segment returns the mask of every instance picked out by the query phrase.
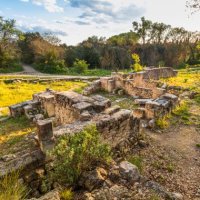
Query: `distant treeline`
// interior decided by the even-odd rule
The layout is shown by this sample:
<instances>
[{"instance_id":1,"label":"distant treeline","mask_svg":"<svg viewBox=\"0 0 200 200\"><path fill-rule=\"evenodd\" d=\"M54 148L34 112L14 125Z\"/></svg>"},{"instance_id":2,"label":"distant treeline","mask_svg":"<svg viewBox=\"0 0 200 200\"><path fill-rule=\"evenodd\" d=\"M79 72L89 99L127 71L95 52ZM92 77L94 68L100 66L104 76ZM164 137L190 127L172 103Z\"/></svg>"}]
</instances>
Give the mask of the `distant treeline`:
<instances>
[{"instance_id":1,"label":"distant treeline","mask_svg":"<svg viewBox=\"0 0 200 200\"><path fill-rule=\"evenodd\" d=\"M10 67L15 64L21 61L28 64L32 64L42 71L52 72L63 71L72 67L77 60L85 60L89 65L90 69L96 68L113 70L126 69L130 68L133 61L130 54L136 53L140 56L141 64L144 66L160 66L183 67L187 64L192 65L196 65L200 64L200 32L194 32L188 31L183 28L174 28L163 23L155 23L142 17L140 22L133 22L133 30L129 32L113 36L107 39L102 37L98 38L97 36L90 37L76 46L68 46L65 44L61 44L61 41L55 36L49 33L45 34L33 33L23 33L16 29L14 20L6 20L1 17L0 20L0 68Z\"/></svg>"}]
</instances>

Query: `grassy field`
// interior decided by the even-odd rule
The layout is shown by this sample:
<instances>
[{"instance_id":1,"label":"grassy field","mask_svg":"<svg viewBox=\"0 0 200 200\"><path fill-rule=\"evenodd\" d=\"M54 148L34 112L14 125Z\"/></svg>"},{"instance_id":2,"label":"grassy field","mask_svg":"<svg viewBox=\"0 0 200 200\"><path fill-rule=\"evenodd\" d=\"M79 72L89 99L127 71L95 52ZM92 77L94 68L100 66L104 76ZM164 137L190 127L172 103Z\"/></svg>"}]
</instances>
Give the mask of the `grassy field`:
<instances>
[{"instance_id":1,"label":"grassy field","mask_svg":"<svg viewBox=\"0 0 200 200\"><path fill-rule=\"evenodd\" d=\"M0 156L8 154L11 154L16 152L20 149L26 148L25 147L25 145L30 145L30 142L24 142L27 135L31 133L36 129L35 127L30 121L23 117L15 119L11 118L3 122L0 122L0 150L1 148Z\"/></svg>"},{"instance_id":2,"label":"grassy field","mask_svg":"<svg viewBox=\"0 0 200 200\"><path fill-rule=\"evenodd\" d=\"M48 83L39 83L35 84L31 83L14 83L6 84L2 81L0 81L0 116L2 115L6 115L7 111L6 107L23 101L32 99L32 95L35 93L43 91L47 88L51 88L51 89L59 91L76 90L80 90L88 84L81 82L69 82L63 81Z\"/></svg>"},{"instance_id":3,"label":"grassy field","mask_svg":"<svg viewBox=\"0 0 200 200\"><path fill-rule=\"evenodd\" d=\"M58 91L77 90L79 91L88 84L81 82L69 82L63 81L48 83L39 83L35 84L31 83L15 83L5 84L2 79L0 82L0 119L8 114L8 110L7 106L9 106L27 100L32 99L32 94L43 91L47 88L50 88ZM0 121L0 150L1 148L0 156L10 153L14 153L15 150L21 148L25 144L30 145L29 143L25 142L26 136L35 130L34 125L28 120L23 117L15 119L11 118L3 122Z\"/></svg>"},{"instance_id":4,"label":"grassy field","mask_svg":"<svg viewBox=\"0 0 200 200\"><path fill-rule=\"evenodd\" d=\"M85 86L88 84L81 82L67 82L63 81L48 83L39 83L35 84L31 83L16 83L6 84L2 81L1 83L0 81L0 89L1 87L0 94L0 107L4 107L21 102L27 100L32 99L32 95L35 93L43 91L47 88L50 88L54 90L61 91L74 90Z\"/></svg>"},{"instance_id":5,"label":"grassy field","mask_svg":"<svg viewBox=\"0 0 200 200\"><path fill-rule=\"evenodd\" d=\"M167 79L162 80L168 84L168 85L179 86L184 87L182 88L187 88L193 91L200 92L200 70L198 71L194 71L188 70L190 71L184 70L180 70L177 77L175 77Z\"/></svg>"}]
</instances>

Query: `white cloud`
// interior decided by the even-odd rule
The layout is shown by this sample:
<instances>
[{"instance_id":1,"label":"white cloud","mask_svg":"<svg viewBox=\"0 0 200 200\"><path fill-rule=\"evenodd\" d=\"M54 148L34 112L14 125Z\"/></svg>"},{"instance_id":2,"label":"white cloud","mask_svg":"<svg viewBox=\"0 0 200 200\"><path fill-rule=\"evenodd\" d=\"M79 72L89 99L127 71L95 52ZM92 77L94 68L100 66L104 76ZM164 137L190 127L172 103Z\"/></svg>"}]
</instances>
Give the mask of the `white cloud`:
<instances>
[{"instance_id":1,"label":"white cloud","mask_svg":"<svg viewBox=\"0 0 200 200\"><path fill-rule=\"evenodd\" d=\"M21 31L26 32L38 32L42 34L47 33L52 33L58 36L61 36L66 37L68 35L66 31L54 26L52 26L52 24L42 19L38 19L33 21L34 22L29 23L23 19L17 21L17 26Z\"/></svg>"},{"instance_id":2,"label":"white cloud","mask_svg":"<svg viewBox=\"0 0 200 200\"><path fill-rule=\"evenodd\" d=\"M62 7L58 6L57 1L58 0L32 0L33 5L34 4L39 6L43 6L48 12L52 13L59 12L63 12L64 10ZM19 0L25 2L30 2L31 0Z\"/></svg>"}]
</instances>

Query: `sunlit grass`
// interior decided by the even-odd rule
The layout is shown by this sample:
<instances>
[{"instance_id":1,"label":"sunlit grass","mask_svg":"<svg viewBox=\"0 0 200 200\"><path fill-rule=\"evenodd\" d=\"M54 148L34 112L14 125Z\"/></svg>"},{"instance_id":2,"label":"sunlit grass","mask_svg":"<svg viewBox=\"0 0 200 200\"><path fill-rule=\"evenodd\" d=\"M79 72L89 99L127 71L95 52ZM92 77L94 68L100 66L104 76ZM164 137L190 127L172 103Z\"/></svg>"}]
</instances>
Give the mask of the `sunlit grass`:
<instances>
[{"instance_id":1,"label":"sunlit grass","mask_svg":"<svg viewBox=\"0 0 200 200\"><path fill-rule=\"evenodd\" d=\"M25 138L26 135L29 134L35 130L35 128L33 124L31 124L29 120L28 121L25 117L21 117L16 119L12 118L11 118L3 122L0 122L0 147L1 151L0 154L1 155L9 153L13 153L14 147L18 147L20 148L22 147L21 143ZM27 142L26 142L27 144L29 143Z\"/></svg>"},{"instance_id":2,"label":"sunlit grass","mask_svg":"<svg viewBox=\"0 0 200 200\"><path fill-rule=\"evenodd\" d=\"M187 88L194 91L199 92L200 92L200 74L199 72L193 73L191 73L185 70L179 72L177 77L175 77L167 79L162 80L168 84L168 85L173 86L180 86L184 88Z\"/></svg>"},{"instance_id":3,"label":"sunlit grass","mask_svg":"<svg viewBox=\"0 0 200 200\"><path fill-rule=\"evenodd\" d=\"M11 173L6 175L0 182L0 200L24 200L28 194L27 188L19 181L19 172L13 172Z\"/></svg>"},{"instance_id":4,"label":"sunlit grass","mask_svg":"<svg viewBox=\"0 0 200 200\"><path fill-rule=\"evenodd\" d=\"M5 84L2 80L0 83L0 108L2 107L6 107L24 101L32 99L32 95L35 93L43 91L47 88L50 88L57 91L64 91L78 89L83 87L87 85L86 83L80 82L69 82L63 81L48 83L39 83L35 84L31 83L17 83Z\"/></svg>"}]
</instances>

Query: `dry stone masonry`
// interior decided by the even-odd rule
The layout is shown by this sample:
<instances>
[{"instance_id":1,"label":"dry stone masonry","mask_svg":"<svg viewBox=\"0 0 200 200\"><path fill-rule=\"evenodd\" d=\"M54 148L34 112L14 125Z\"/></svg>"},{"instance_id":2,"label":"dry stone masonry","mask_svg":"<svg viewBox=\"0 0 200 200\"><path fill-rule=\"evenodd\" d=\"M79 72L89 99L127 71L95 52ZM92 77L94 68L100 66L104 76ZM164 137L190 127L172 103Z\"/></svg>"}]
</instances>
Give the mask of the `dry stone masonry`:
<instances>
[{"instance_id":1,"label":"dry stone masonry","mask_svg":"<svg viewBox=\"0 0 200 200\"><path fill-rule=\"evenodd\" d=\"M137 143L140 135L144 127L153 127L155 124L155 120L167 114L179 103L179 99L176 95L169 93L166 86L159 87L158 80L161 78L173 77L177 73L170 68L157 68L147 70L143 72L125 74L117 73L113 73L111 77L104 77L94 81L84 90L83 95L72 91L57 92L49 89L43 92L34 95L32 100L15 105L9 107L11 116L15 118L23 115L37 124L37 135L34 139L39 147L36 152L40 151L38 159L34 158L33 160L29 159L24 165L24 169L30 166L31 161L36 162L35 169L36 171L46 164L45 155L46 151L52 149L57 139L63 135L72 135L81 131L89 124L95 124L103 140L110 145L117 156L125 154ZM123 109L116 105L113 106L111 101L106 97L96 94L100 89L112 93L125 94L132 97L132 103L139 106L133 110ZM125 179L133 179L137 176L130 177L132 172L136 173L138 170L128 163L122 162L120 165L121 173ZM38 184L38 179L26 179L29 185L34 185L34 193L41 189L41 180ZM10 170L16 170L12 163ZM1 176L4 170L4 167L0 168ZM8 172L9 170L9 164L5 163ZM131 168L131 174L125 168ZM30 174L26 176L32 176Z\"/></svg>"},{"instance_id":2,"label":"dry stone masonry","mask_svg":"<svg viewBox=\"0 0 200 200\"><path fill-rule=\"evenodd\" d=\"M130 146L136 142L139 135L143 127L151 127L155 125L155 120L167 114L179 103L179 99L176 95L168 93L167 88L165 87L160 88L157 80L161 78L171 77L176 75L176 72L170 68L153 68L142 72L125 74L119 73L113 73L111 77L103 77L95 81L88 87L83 92L84 95L71 91L58 92L48 89L44 92L33 95L33 99L16 105L10 106L10 113L12 117L16 117L23 115L37 123L38 133L37 140L42 151L53 146L53 140L64 134L71 134L81 130L88 124L95 124L103 139L111 145L114 149L122 150L126 146ZM137 104L138 108L131 110L122 109L118 106L112 106L110 100L94 93L100 90L104 90L112 93L127 94L133 98L133 104Z\"/></svg>"}]
</instances>

